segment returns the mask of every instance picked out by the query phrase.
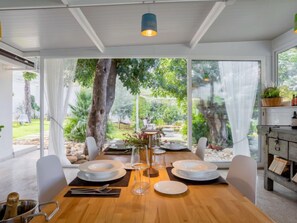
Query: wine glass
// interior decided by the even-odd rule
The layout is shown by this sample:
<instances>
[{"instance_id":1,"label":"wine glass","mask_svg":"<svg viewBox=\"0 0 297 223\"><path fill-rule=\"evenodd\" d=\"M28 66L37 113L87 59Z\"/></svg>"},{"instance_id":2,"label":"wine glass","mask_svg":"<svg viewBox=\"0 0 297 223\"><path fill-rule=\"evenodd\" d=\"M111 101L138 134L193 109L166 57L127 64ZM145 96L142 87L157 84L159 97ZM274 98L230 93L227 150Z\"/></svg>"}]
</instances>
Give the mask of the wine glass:
<instances>
[{"instance_id":1,"label":"wine glass","mask_svg":"<svg viewBox=\"0 0 297 223\"><path fill-rule=\"evenodd\" d=\"M148 189L150 185L149 169L149 165L148 152L147 147L143 147L145 148L133 148L132 150L131 161L131 165L134 170L134 183L132 187L132 193L136 195L144 195L144 194Z\"/></svg>"}]
</instances>

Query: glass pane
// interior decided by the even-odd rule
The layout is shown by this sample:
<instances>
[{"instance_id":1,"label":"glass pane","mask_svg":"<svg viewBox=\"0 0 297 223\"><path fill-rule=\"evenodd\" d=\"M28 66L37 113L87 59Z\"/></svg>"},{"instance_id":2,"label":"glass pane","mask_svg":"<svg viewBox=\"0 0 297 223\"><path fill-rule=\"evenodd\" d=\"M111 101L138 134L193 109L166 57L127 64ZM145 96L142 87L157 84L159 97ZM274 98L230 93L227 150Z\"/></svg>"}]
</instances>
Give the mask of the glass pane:
<instances>
[{"instance_id":1,"label":"glass pane","mask_svg":"<svg viewBox=\"0 0 297 223\"><path fill-rule=\"evenodd\" d=\"M281 87L283 85L288 86L289 90L297 91L297 72L296 74L297 66L297 47L295 47L288 50L278 54L278 83Z\"/></svg>"},{"instance_id":2,"label":"glass pane","mask_svg":"<svg viewBox=\"0 0 297 223\"><path fill-rule=\"evenodd\" d=\"M251 61L192 61L192 94L193 114L192 118L193 144L193 150L196 150L197 144L200 137L206 137L208 140L208 146L205 152L205 160L210 161L231 161L235 153L242 153L242 149L246 140L246 153L251 154L255 159L259 159L258 138L256 128L259 119L258 102L259 93L258 88L259 83L258 80L260 75L259 62ZM252 79L252 73L256 79L252 81L247 79ZM254 98L249 97L254 94ZM247 77L245 81L243 77ZM235 147L237 152L234 152Z\"/></svg>"}]
</instances>

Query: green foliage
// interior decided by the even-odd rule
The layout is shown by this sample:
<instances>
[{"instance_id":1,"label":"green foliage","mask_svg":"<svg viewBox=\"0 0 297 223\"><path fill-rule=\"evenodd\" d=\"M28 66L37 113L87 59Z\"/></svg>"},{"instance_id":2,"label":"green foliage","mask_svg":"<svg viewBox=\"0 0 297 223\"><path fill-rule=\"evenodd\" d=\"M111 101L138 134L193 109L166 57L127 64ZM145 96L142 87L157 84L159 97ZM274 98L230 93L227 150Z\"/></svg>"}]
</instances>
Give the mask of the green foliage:
<instances>
[{"instance_id":1,"label":"green foliage","mask_svg":"<svg viewBox=\"0 0 297 223\"><path fill-rule=\"evenodd\" d=\"M0 134L1 132L4 127L3 125L0 125ZM1 134L0 136L1 138Z\"/></svg>"},{"instance_id":2,"label":"green foliage","mask_svg":"<svg viewBox=\"0 0 297 223\"><path fill-rule=\"evenodd\" d=\"M108 139L112 139L114 138L114 134L113 134L116 130L116 129L112 122L108 121L107 123L106 134L106 138Z\"/></svg>"},{"instance_id":3,"label":"green foliage","mask_svg":"<svg viewBox=\"0 0 297 223\"><path fill-rule=\"evenodd\" d=\"M288 100L291 100L293 98L293 94L297 95L297 92L295 91L290 90L288 87L289 86L279 86L280 94L280 96Z\"/></svg>"},{"instance_id":4,"label":"green foliage","mask_svg":"<svg viewBox=\"0 0 297 223\"><path fill-rule=\"evenodd\" d=\"M116 83L116 87L115 98L111 111L112 114L117 116L119 120L119 121L125 119L123 118L129 117L129 119L132 115L132 112L135 99L135 96L130 94L126 88L125 88L121 82L122 81L117 81Z\"/></svg>"},{"instance_id":5,"label":"green foliage","mask_svg":"<svg viewBox=\"0 0 297 223\"><path fill-rule=\"evenodd\" d=\"M199 114L193 114L192 119L192 137L193 143L198 143L199 138L203 137L207 137L209 134L209 128L205 119L202 113L197 113ZM187 135L187 124L186 122L183 126L181 131L183 135Z\"/></svg>"},{"instance_id":6,"label":"green foliage","mask_svg":"<svg viewBox=\"0 0 297 223\"><path fill-rule=\"evenodd\" d=\"M162 97L166 97L168 96L176 98L180 102L185 101L187 94L187 62L185 59L173 58L163 58L158 60L158 63L156 67L152 72L152 74L154 77L152 82L150 83L150 87L152 91L154 96Z\"/></svg>"},{"instance_id":7,"label":"green foliage","mask_svg":"<svg viewBox=\"0 0 297 223\"><path fill-rule=\"evenodd\" d=\"M131 59L117 59L116 62L117 76L118 74L119 78L125 87L129 90L131 94L135 95L140 93L140 89L141 87L148 88L151 86L153 81L154 81L154 77L151 73L151 72L155 67L158 60L154 59L142 59L135 58Z\"/></svg>"},{"instance_id":8,"label":"green foliage","mask_svg":"<svg viewBox=\"0 0 297 223\"><path fill-rule=\"evenodd\" d=\"M289 89L295 91L297 90L297 47L294 47L290 49L280 53L276 56L278 56L278 83L280 85L284 85L288 86Z\"/></svg>"},{"instance_id":9,"label":"green foliage","mask_svg":"<svg viewBox=\"0 0 297 223\"><path fill-rule=\"evenodd\" d=\"M140 119L148 118L150 119L150 123L153 123L157 125L171 125L178 121L183 120L186 118L186 113L182 110L178 104L177 104L171 99L166 100L164 99L160 101L153 100L153 98L149 99L147 99L143 97L139 97L139 115ZM134 105L133 113L132 115L132 119L135 120L136 114L136 105ZM140 127L143 127L142 120L140 123Z\"/></svg>"},{"instance_id":10,"label":"green foliage","mask_svg":"<svg viewBox=\"0 0 297 223\"><path fill-rule=\"evenodd\" d=\"M75 81L79 82L83 87L89 87L93 86L94 76L96 69L96 65L98 61L98 59L78 59L76 69L74 80Z\"/></svg>"},{"instance_id":11,"label":"green foliage","mask_svg":"<svg viewBox=\"0 0 297 223\"><path fill-rule=\"evenodd\" d=\"M269 87L265 88L261 96L263 98L276 98L280 97L280 89L277 87Z\"/></svg>"},{"instance_id":12,"label":"green foliage","mask_svg":"<svg viewBox=\"0 0 297 223\"><path fill-rule=\"evenodd\" d=\"M34 80L37 76L37 74L32 72L23 72L23 78L28 81L30 81Z\"/></svg>"},{"instance_id":13,"label":"green foliage","mask_svg":"<svg viewBox=\"0 0 297 223\"><path fill-rule=\"evenodd\" d=\"M39 112L40 111L40 107L38 105L35 100L35 98L32 94L31 96L31 107L33 111L33 115L32 115L34 119L38 118L36 114L36 112Z\"/></svg>"},{"instance_id":14,"label":"green foliage","mask_svg":"<svg viewBox=\"0 0 297 223\"><path fill-rule=\"evenodd\" d=\"M86 134L87 122L89 110L91 103L91 99L92 99L90 90L85 89L81 89L81 91L75 96L77 96L76 105L69 105L71 110L71 115L66 120L64 129L65 137L69 140L81 142L85 142Z\"/></svg>"}]
</instances>

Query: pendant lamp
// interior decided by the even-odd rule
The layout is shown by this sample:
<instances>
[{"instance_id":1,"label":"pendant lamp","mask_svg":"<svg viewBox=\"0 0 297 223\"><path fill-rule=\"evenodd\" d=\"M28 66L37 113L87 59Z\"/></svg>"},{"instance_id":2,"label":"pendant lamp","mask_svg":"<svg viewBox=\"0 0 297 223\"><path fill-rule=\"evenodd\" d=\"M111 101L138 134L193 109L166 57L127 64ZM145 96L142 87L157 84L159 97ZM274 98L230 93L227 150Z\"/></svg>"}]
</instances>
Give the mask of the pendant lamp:
<instances>
[{"instance_id":1,"label":"pendant lamp","mask_svg":"<svg viewBox=\"0 0 297 223\"><path fill-rule=\"evenodd\" d=\"M295 14L295 19L294 32L297 33L297 14Z\"/></svg>"},{"instance_id":2,"label":"pendant lamp","mask_svg":"<svg viewBox=\"0 0 297 223\"><path fill-rule=\"evenodd\" d=\"M157 34L157 22L156 15L152 13L146 13L142 15L141 30L141 34L144 36L150 37L158 35Z\"/></svg>"}]
</instances>

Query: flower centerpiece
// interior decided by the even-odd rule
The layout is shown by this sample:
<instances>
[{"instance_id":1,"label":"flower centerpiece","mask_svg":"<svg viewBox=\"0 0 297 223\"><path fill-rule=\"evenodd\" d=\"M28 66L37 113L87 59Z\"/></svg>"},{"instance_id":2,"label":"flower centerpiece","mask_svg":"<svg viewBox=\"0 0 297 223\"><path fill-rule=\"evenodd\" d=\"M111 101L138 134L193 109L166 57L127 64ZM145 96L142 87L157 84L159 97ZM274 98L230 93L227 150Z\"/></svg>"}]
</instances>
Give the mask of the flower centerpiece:
<instances>
[{"instance_id":1,"label":"flower centerpiece","mask_svg":"<svg viewBox=\"0 0 297 223\"><path fill-rule=\"evenodd\" d=\"M124 143L128 146L133 146L137 148L143 148L148 145L149 139L147 134L142 132L140 133L128 134L124 134L125 136Z\"/></svg>"}]
</instances>

